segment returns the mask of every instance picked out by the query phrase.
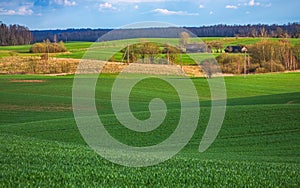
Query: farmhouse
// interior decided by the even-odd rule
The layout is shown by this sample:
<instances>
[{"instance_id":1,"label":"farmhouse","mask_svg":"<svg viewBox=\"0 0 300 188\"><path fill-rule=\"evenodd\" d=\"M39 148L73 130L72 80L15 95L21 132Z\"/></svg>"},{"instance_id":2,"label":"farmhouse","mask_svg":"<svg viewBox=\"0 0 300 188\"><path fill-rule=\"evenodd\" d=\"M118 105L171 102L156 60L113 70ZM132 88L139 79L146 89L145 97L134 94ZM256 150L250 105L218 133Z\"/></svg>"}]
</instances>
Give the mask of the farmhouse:
<instances>
[{"instance_id":1,"label":"farmhouse","mask_svg":"<svg viewBox=\"0 0 300 188\"><path fill-rule=\"evenodd\" d=\"M244 46L227 46L224 51L227 53L242 53L247 52L247 48Z\"/></svg>"},{"instance_id":2,"label":"farmhouse","mask_svg":"<svg viewBox=\"0 0 300 188\"><path fill-rule=\"evenodd\" d=\"M206 45L202 44L186 44L185 47L187 53L200 53L207 52L207 50Z\"/></svg>"}]
</instances>

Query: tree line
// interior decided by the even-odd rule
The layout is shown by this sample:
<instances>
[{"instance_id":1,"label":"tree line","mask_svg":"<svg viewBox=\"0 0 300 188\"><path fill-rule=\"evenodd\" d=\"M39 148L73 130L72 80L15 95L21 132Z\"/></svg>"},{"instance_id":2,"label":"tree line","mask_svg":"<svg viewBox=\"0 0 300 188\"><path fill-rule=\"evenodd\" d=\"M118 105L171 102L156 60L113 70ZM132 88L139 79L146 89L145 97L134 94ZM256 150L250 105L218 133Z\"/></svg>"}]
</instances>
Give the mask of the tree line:
<instances>
[{"instance_id":1,"label":"tree line","mask_svg":"<svg viewBox=\"0 0 300 188\"><path fill-rule=\"evenodd\" d=\"M14 45L29 44L33 42L41 42L47 39L51 40L55 38L59 41L69 42L70 41L89 41L94 42L104 35L112 31L114 32L114 36L110 35L111 37L119 37L116 39L129 38L137 38L135 37L144 38L177 38L180 33L173 32L176 28L172 27L168 28L123 29L116 30L108 29L76 29L54 30L35 30L31 31L26 27L15 24L11 25L6 25L0 21L0 45ZM222 24L210 26L192 27L183 27L192 33L198 37L265 37L288 38L290 37L295 38L300 38L300 23L287 23L289 24L279 25L275 24L271 25L258 24L254 25L226 25ZM127 36L129 32L131 36ZM169 33L173 33L172 37ZM115 38L110 39L115 40Z\"/></svg>"},{"instance_id":2,"label":"tree line","mask_svg":"<svg viewBox=\"0 0 300 188\"><path fill-rule=\"evenodd\" d=\"M132 38L178 38L180 32L177 33L173 30L177 28L156 28L136 29L132 29L128 32L129 29L120 29L116 30L108 29L77 29L55 30L38 30L32 31L33 37L34 42L39 42L43 41L47 39L53 39L56 34L58 41L62 40L63 42L71 41L89 41L93 42L97 40L105 34L113 30L115 36L109 35L112 37L117 37L117 39ZM183 27L198 37L259 37L294 38L300 38L300 23L288 23L290 24L279 25L275 24L271 25L258 24L254 25L225 25L223 24L210 26L192 27ZM174 34L174 36L170 36L170 32ZM117 40L114 38L107 38L113 40ZM130 36L127 35L130 33Z\"/></svg>"},{"instance_id":3,"label":"tree line","mask_svg":"<svg viewBox=\"0 0 300 188\"><path fill-rule=\"evenodd\" d=\"M113 31L118 38L117 39L138 37L143 38L177 38L180 33L176 32L177 30L171 27L169 28L156 28L136 29L132 29L128 32L129 29L121 29L117 30L107 29L76 29L54 30L35 30L31 31L26 27L15 24L11 25L6 25L0 21L0 45L14 45L29 44L33 42L41 42L47 39L53 40L55 38L59 41L69 42L70 41L89 41L93 42L98 40L101 37L111 31ZM288 38L290 37L295 38L300 38L300 23L288 23L290 24L278 25L275 24L271 25L255 24L257 25L225 25L223 24L210 26L192 27L183 27L186 29L198 37L265 37ZM132 36L128 36L129 32Z\"/></svg>"},{"instance_id":4,"label":"tree line","mask_svg":"<svg viewBox=\"0 0 300 188\"><path fill-rule=\"evenodd\" d=\"M51 39L51 40L56 37L58 41L62 41L66 42L71 41L86 41L93 42L95 41L102 36L112 30L113 29L68 29L62 30L56 29L58 30L35 30L31 31L33 35L33 41L36 42L41 42L47 39Z\"/></svg>"},{"instance_id":5,"label":"tree line","mask_svg":"<svg viewBox=\"0 0 300 188\"><path fill-rule=\"evenodd\" d=\"M0 20L0 44L1 46L16 45L20 45L29 44L32 42L33 38L32 34L28 28L26 27L15 24L11 25L7 25L3 23Z\"/></svg>"},{"instance_id":6,"label":"tree line","mask_svg":"<svg viewBox=\"0 0 300 188\"><path fill-rule=\"evenodd\" d=\"M300 36L300 23L287 23L289 24L279 25L275 24L271 25L261 24L249 25L251 24L245 25L226 25L222 24L210 26L196 27L186 27L186 29L190 31L199 37L255 37L262 37L285 38L299 38Z\"/></svg>"}]
</instances>

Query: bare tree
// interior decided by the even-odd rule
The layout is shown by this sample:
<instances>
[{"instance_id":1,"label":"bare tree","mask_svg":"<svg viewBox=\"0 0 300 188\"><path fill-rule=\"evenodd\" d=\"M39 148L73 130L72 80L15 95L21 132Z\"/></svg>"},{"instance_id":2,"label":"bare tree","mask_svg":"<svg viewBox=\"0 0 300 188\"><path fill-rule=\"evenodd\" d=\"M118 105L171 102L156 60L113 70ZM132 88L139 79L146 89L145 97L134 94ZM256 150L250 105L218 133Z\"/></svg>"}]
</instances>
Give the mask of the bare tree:
<instances>
[{"instance_id":1,"label":"bare tree","mask_svg":"<svg viewBox=\"0 0 300 188\"><path fill-rule=\"evenodd\" d=\"M188 45L190 41L190 37L189 33L188 33L184 31L185 32L181 32L179 38L180 36L179 41L179 45L182 47L186 45L187 43Z\"/></svg>"}]
</instances>

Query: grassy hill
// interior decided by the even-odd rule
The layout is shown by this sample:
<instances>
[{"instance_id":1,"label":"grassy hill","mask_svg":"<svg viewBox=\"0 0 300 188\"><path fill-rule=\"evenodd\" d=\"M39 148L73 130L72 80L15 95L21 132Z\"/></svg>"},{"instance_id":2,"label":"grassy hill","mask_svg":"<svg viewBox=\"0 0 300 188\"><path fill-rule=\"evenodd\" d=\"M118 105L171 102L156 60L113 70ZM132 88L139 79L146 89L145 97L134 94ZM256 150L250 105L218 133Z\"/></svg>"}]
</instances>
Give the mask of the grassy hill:
<instances>
[{"instance_id":1,"label":"grassy hill","mask_svg":"<svg viewBox=\"0 0 300 188\"><path fill-rule=\"evenodd\" d=\"M34 75L0 75L0 138L1 142L0 153L0 187L28 186L77 187L102 186L106 187L119 186L163 186L174 187L193 186L242 187L246 186L261 187L300 187L300 181L300 84L300 73L281 73L279 74L250 75L245 78L238 76L225 78L228 98L228 102L226 114L222 128L217 138L211 147L203 153L198 153L198 147L210 114L210 93L208 87L207 80L203 78L191 78L197 88L201 105L201 111L198 128L187 146L173 158L165 162L155 166L144 168L130 168L113 164L99 156L89 148L82 138L76 125L72 110L72 92L73 76L59 76L55 77ZM139 84L132 90L130 103L133 112L138 118L143 119L149 116L148 107L148 100L154 97L160 97L166 102L169 113L160 131L153 131L146 134L138 133L122 128L114 115L110 102L110 89L117 75L103 74L99 77L96 89L96 104L100 117L110 134L124 143L137 146L154 144L162 141L173 131L179 120L180 108L177 94L170 86L158 79L148 79Z\"/></svg>"}]
</instances>

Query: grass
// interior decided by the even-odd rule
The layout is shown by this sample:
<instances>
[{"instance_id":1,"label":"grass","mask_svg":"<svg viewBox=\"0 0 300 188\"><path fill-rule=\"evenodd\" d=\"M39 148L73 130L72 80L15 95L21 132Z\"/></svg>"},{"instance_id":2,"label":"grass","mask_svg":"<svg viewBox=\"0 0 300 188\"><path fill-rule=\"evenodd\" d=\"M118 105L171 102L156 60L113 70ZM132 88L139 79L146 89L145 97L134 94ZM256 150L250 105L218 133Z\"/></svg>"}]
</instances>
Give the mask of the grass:
<instances>
[{"instance_id":1,"label":"grass","mask_svg":"<svg viewBox=\"0 0 300 188\"><path fill-rule=\"evenodd\" d=\"M98 187L127 186L131 187L150 186L184 187L188 186L199 187L296 187L300 187L300 84L300 73L281 73L280 74L248 75L245 79L241 76L225 77L227 90L228 102L226 114L221 131L212 146L205 153L199 153L198 149L200 141L209 118L210 108L210 95L206 78L191 78L197 88L201 105L201 114L198 127L193 137L185 148L173 158L165 162L155 166L144 168L132 168L120 166L109 162L96 154L86 145L79 132L72 113L72 91L73 75L52 77L39 75L0 75L0 82L0 165L0 187L29 186L74 187ZM112 110L110 102L110 90L116 75L100 75L96 90L96 105L102 121L111 135L125 143L136 146L149 145L161 142L173 131L177 124L180 113L180 108L177 94L171 86L158 79L147 79L138 84L131 92L130 103L133 113L137 118L146 119L149 115L147 102L154 97L160 97L165 101L168 107L168 114L160 129L147 133L137 133L123 128L117 120ZM9 82L12 80L44 80L44 82Z\"/></svg>"},{"instance_id":2,"label":"grass","mask_svg":"<svg viewBox=\"0 0 300 188\"><path fill-rule=\"evenodd\" d=\"M69 42L64 45L68 48L69 53L64 53L50 54L50 56L55 57L68 58L72 58L81 59L86 51L92 43L93 42ZM29 48L30 50L31 45L18 45L16 46L0 46L0 57L10 56L10 53L14 53L14 55L23 56L39 56L42 54L34 53L29 53Z\"/></svg>"},{"instance_id":3,"label":"grass","mask_svg":"<svg viewBox=\"0 0 300 188\"><path fill-rule=\"evenodd\" d=\"M262 38L255 38L241 37L237 38L233 37L205 37L201 38L191 38L190 41L191 43L196 42L209 42L217 40L222 40L224 48L229 45L238 45L242 44L245 45L253 44L260 41ZM51 56L61 58L70 58L81 59L89 48L93 43L91 42L69 42L65 44L69 52L65 53L51 54ZM42 54L35 54L29 53L30 45L21 45L17 46L0 46L0 58L13 55L24 56L39 56ZM171 39L158 38L150 40L163 44L167 42L174 45L178 45L178 39L170 38ZM126 40L121 40L112 42L113 48L120 47L124 47L124 43L132 40L128 39ZM288 40L294 45L300 42L300 39L289 38ZM188 64L192 62L189 58L182 58L185 60L184 64ZM121 60L122 58L120 54L117 54L115 60ZM277 38L272 38L269 40L280 40ZM149 39L142 39L139 41L146 41ZM214 56L218 56L219 54L215 52ZM103 46L108 48L110 47L104 45ZM200 57L204 54L199 54Z\"/></svg>"}]
</instances>

